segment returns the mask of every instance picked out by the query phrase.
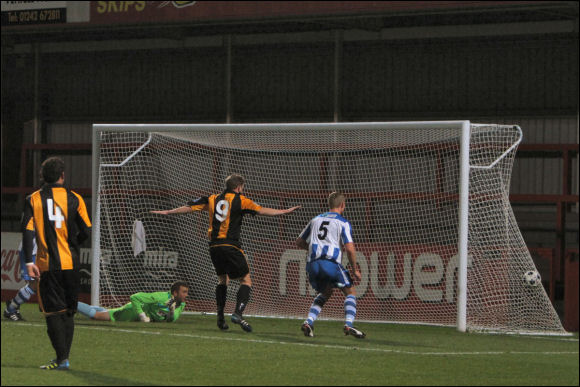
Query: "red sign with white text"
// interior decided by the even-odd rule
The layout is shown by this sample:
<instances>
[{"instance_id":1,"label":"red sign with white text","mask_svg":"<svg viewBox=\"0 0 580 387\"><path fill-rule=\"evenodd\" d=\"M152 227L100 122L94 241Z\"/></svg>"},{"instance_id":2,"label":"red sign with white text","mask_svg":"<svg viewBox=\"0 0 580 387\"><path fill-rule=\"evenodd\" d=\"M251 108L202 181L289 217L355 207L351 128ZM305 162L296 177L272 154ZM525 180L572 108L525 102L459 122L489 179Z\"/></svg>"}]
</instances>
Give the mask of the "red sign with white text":
<instances>
[{"instance_id":1,"label":"red sign with white text","mask_svg":"<svg viewBox=\"0 0 580 387\"><path fill-rule=\"evenodd\" d=\"M18 249L21 238L21 234L17 233L2 233L1 271L1 276L2 290L18 290L27 283L21 279L20 270L20 262Z\"/></svg>"},{"instance_id":2,"label":"red sign with white text","mask_svg":"<svg viewBox=\"0 0 580 387\"><path fill-rule=\"evenodd\" d=\"M482 7L521 6L530 3L538 4L543 2L519 1L364 1L91 1L91 23L146 23L200 21L206 21L257 20L296 17L318 17L344 15L358 15L391 14L399 12L421 12L429 10L473 9Z\"/></svg>"}]
</instances>

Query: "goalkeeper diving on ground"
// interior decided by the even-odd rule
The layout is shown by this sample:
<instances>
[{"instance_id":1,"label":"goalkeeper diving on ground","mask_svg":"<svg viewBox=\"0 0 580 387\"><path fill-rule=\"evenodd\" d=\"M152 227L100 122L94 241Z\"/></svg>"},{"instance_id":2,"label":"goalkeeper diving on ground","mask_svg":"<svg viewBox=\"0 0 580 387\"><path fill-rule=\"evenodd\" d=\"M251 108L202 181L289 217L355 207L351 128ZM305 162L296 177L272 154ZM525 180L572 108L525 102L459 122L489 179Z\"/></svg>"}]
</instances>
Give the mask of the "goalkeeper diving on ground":
<instances>
[{"instance_id":1,"label":"goalkeeper diving on ground","mask_svg":"<svg viewBox=\"0 0 580 387\"><path fill-rule=\"evenodd\" d=\"M173 322L177 320L185 308L185 300L188 294L189 287L184 281L178 281L171 285L170 292L136 293L131 295L129 303L119 308L109 310L98 306L94 306L79 302L78 305L78 312L93 320L106 321L126 321L133 322L137 321L148 322Z\"/></svg>"}]
</instances>

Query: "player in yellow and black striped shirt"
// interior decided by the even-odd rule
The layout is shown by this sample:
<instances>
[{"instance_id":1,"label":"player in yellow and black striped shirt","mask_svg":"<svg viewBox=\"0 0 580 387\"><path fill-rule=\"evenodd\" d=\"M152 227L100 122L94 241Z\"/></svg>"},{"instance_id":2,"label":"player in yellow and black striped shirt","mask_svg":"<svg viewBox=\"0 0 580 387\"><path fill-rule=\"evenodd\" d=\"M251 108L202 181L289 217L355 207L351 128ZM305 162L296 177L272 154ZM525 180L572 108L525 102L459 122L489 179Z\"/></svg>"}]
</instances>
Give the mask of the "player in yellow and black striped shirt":
<instances>
[{"instance_id":1,"label":"player in yellow and black striped shirt","mask_svg":"<svg viewBox=\"0 0 580 387\"><path fill-rule=\"evenodd\" d=\"M226 188L221 194L216 194L200 198L181 207L170 210L150 212L163 215L174 214L182 214L197 211L209 211L209 224L208 235L210 247L210 255L219 280L216 289L216 298L218 317L218 327L223 330L229 329L224 317L224 308L226 303L227 289L230 279L240 279L240 287L237 294L236 308L231 318L232 322L238 324L247 332L251 332L252 328L242 317L243 312L249 300L252 285L247 261L239 240L243 216L247 214L256 215L276 216L290 213L301 207L297 206L288 209L280 210L262 207L243 195L245 180L241 175L232 174L225 180Z\"/></svg>"},{"instance_id":2,"label":"player in yellow and black striped shirt","mask_svg":"<svg viewBox=\"0 0 580 387\"><path fill-rule=\"evenodd\" d=\"M91 225L84 200L76 193L63 187L65 164L59 157L52 157L42 162L41 173L45 184L40 189L26 198L22 220L23 250L29 276L33 278L39 278L38 289L39 306L46 319L48 334L57 356L55 360L40 368L51 370L69 370L68 359L74 332L74 314L77 310L78 294L80 288L79 259L79 246L90 234ZM33 241L36 232L37 245L36 262L32 261Z\"/></svg>"}]
</instances>

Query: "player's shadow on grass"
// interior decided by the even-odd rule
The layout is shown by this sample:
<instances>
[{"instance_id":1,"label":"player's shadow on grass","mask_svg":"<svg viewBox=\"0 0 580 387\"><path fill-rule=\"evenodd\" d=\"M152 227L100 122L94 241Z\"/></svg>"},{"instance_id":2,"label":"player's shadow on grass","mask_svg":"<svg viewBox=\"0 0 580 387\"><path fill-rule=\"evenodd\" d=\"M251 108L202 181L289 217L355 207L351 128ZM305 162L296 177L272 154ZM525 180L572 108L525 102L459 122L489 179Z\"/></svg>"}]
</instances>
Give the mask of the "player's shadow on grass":
<instances>
[{"instance_id":1,"label":"player's shadow on grass","mask_svg":"<svg viewBox=\"0 0 580 387\"><path fill-rule=\"evenodd\" d=\"M82 320L75 320L75 325L89 327L116 328L128 329L131 328L137 329L148 328L159 328L157 329L169 328L172 324L162 323L153 323L131 322L126 322L122 321L120 322L100 321L94 320L84 319Z\"/></svg>"},{"instance_id":2,"label":"player's shadow on grass","mask_svg":"<svg viewBox=\"0 0 580 387\"><path fill-rule=\"evenodd\" d=\"M26 372L38 371L40 373L58 373L62 372L85 380L88 385L109 385L132 386L153 386L156 384L145 383L142 381L138 381L122 378L86 371L79 370L72 368L68 371L52 371L42 370L39 368L28 365L16 364L3 364L2 367L17 369L20 369Z\"/></svg>"},{"instance_id":3,"label":"player's shadow on grass","mask_svg":"<svg viewBox=\"0 0 580 387\"><path fill-rule=\"evenodd\" d=\"M349 346L367 343L381 346L387 349L409 347L434 348L433 346L417 344L417 343L404 342L370 337L360 340L353 337L346 337L342 334L338 334L335 336L328 334L312 338L307 338L302 335L301 331L299 335L293 334L286 334L262 332L258 334L262 339L293 343L306 343L324 345L334 345Z\"/></svg>"},{"instance_id":4,"label":"player's shadow on grass","mask_svg":"<svg viewBox=\"0 0 580 387\"><path fill-rule=\"evenodd\" d=\"M72 369L67 372L76 377L83 379L90 385L109 385L132 386L152 386L156 384L145 383L142 381L138 381L106 375L101 374L87 371L84 371Z\"/></svg>"},{"instance_id":5,"label":"player's shadow on grass","mask_svg":"<svg viewBox=\"0 0 580 387\"><path fill-rule=\"evenodd\" d=\"M374 342L372 343L387 347L393 347L397 348L404 347L410 347L417 348L415 347L424 348L432 348L430 349L437 348L437 347L430 345L425 345L417 343L409 342L403 342L391 340L381 339L373 339L372 336L363 340Z\"/></svg>"}]
</instances>

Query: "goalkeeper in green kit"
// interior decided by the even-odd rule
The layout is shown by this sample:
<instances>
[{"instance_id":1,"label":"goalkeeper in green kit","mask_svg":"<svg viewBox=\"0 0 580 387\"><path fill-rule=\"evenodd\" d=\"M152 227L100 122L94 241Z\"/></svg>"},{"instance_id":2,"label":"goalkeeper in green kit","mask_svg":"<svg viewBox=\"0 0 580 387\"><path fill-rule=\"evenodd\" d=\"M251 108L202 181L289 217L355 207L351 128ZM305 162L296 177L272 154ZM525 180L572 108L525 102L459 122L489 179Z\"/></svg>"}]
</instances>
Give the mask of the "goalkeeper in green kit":
<instances>
[{"instance_id":1,"label":"goalkeeper in green kit","mask_svg":"<svg viewBox=\"0 0 580 387\"><path fill-rule=\"evenodd\" d=\"M78 312L94 320L105 321L114 321L172 322L176 321L185 308L185 300L188 294L188 286L184 281L179 281L172 284L170 292L136 293L130 296L131 302L119 308L109 310L98 306L93 306L80 302L78 304Z\"/></svg>"}]
</instances>

